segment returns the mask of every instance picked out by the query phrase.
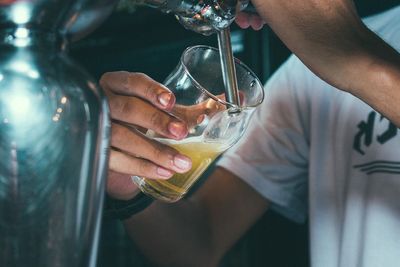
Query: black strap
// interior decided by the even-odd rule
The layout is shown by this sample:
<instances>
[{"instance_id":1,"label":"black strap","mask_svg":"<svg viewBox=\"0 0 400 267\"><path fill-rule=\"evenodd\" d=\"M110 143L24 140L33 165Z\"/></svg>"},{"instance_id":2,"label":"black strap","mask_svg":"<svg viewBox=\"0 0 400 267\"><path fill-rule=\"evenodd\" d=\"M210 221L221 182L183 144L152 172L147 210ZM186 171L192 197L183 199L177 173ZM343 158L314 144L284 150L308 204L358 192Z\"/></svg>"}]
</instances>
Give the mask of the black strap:
<instances>
[{"instance_id":1,"label":"black strap","mask_svg":"<svg viewBox=\"0 0 400 267\"><path fill-rule=\"evenodd\" d=\"M142 211L150 205L154 200L154 199L147 195L141 192L139 192L135 197L129 200L120 200L114 199L106 195L105 204L103 214L103 218L108 219L116 219L125 220L138 213Z\"/></svg>"}]
</instances>

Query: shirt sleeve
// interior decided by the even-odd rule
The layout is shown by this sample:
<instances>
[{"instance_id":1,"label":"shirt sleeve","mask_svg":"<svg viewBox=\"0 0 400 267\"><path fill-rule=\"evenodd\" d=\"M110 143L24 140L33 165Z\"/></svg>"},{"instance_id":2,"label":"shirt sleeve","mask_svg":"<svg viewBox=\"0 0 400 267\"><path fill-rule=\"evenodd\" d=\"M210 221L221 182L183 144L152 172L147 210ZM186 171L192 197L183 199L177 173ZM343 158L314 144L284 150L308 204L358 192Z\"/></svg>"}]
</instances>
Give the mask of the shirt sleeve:
<instances>
[{"instance_id":1,"label":"shirt sleeve","mask_svg":"<svg viewBox=\"0 0 400 267\"><path fill-rule=\"evenodd\" d=\"M272 203L272 208L283 215L297 222L303 222L307 215L307 188L309 145L308 128L309 102L309 93L304 89L308 89L305 67L296 57L292 56L271 78L265 87L266 95L263 103L257 109L250 122L246 133L238 143L224 154L222 158L218 161L217 165L225 168L239 177Z\"/></svg>"}]
</instances>

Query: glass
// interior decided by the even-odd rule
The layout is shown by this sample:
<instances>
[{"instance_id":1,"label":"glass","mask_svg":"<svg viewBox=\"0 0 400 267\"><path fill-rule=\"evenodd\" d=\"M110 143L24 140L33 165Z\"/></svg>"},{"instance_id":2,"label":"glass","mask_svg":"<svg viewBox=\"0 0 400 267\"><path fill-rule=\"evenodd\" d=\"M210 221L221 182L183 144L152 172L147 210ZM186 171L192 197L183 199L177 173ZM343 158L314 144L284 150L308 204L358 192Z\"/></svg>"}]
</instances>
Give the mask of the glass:
<instances>
[{"instance_id":1,"label":"glass","mask_svg":"<svg viewBox=\"0 0 400 267\"><path fill-rule=\"evenodd\" d=\"M187 122L189 126L189 135L184 139L179 141L163 138L148 130L147 135L173 147L183 154L192 159L192 169L183 174L176 174L168 180L154 180L143 177L133 176L133 180L143 192L166 202L174 202L182 198L207 168L218 156L237 142L244 133L250 118L256 107L263 101L264 93L262 84L253 72L236 58L235 61L241 106L235 106L225 101L223 81L219 53L217 49L206 46L193 46L185 50L177 67L167 78L164 84L176 95L176 104L171 114Z\"/></svg>"}]
</instances>

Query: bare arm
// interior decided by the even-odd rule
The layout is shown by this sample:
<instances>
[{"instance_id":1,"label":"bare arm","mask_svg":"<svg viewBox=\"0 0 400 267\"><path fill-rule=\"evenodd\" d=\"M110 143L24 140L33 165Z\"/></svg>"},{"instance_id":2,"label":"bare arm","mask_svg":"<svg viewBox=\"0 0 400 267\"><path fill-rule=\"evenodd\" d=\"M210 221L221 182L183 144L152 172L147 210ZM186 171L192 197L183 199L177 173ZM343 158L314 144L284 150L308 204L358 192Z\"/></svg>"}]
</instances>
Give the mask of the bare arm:
<instances>
[{"instance_id":1,"label":"bare arm","mask_svg":"<svg viewBox=\"0 0 400 267\"><path fill-rule=\"evenodd\" d=\"M260 15L267 24L272 28L288 47L294 53L317 75L335 87L348 92L363 100L392 121L400 127L400 55L364 25L359 17L351 0L288 0L284 1L268 0L252 0Z\"/></svg>"},{"instance_id":2,"label":"bare arm","mask_svg":"<svg viewBox=\"0 0 400 267\"><path fill-rule=\"evenodd\" d=\"M159 266L188 267L192 266L207 267L216 266L223 255L251 226L263 213L267 207L267 201L242 181L226 170L218 168L198 191L190 198L174 204L165 204L157 202L141 213L134 216L125 222L126 229L147 257Z\"/></svg>"}]
</instances>

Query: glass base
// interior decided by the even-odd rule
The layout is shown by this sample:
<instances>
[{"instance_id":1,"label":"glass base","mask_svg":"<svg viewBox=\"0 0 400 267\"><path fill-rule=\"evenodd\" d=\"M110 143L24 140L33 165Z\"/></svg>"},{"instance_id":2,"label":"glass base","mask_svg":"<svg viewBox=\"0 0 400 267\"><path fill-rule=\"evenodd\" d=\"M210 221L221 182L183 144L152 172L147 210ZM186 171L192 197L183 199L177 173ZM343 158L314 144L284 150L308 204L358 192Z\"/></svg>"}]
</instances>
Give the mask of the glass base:
<instances>
[{"instance_id":1,"label":"glass base","mask_svg":"<svg viewBox=\"0 0 400 267\"><path fill-rule=\"evenodd\" d=\"M185 194L170 194L161 191L148 184L142 177L136 176L131 176L132 181L137 185L142 192L156 199L160 200L164 202L172 203L176 202L181 199L184 195Z\"/></svg>"}]
</instances>

